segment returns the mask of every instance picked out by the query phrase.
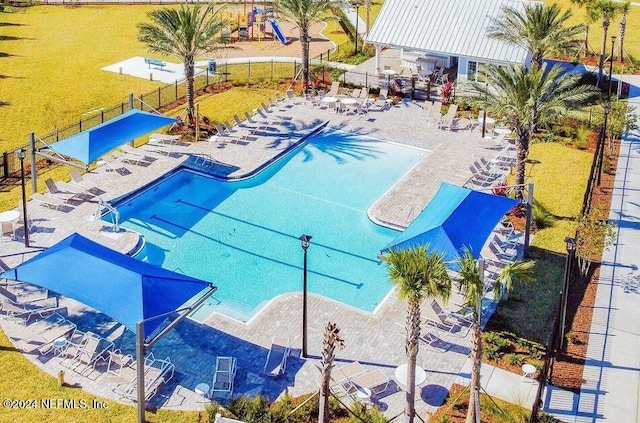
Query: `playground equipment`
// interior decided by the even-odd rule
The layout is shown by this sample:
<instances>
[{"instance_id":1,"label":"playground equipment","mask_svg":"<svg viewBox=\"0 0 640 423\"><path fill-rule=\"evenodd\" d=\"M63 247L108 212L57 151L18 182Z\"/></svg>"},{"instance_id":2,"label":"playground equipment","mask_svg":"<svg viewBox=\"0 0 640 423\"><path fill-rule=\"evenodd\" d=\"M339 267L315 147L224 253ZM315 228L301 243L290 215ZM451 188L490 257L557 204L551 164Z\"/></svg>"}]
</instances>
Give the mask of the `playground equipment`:
<instances>
[{"instance_id":1,"label":"playground equipment","mask_svg":"<svg viewBox=\"0 0 640 423\"><path fill-rule=\"evenodd\" d=\"M282 32L275 18L271 18L270 17L269 22L272 28L274 35L281 43L286 45L288 41L286 37Z\"/></svg>"},{"instance_id":2,"label":"playground equipment","mask_svg":"<svg viewBox=\"0 0 640 423\"><path fill-rule=\"evenodd\" d=\"M257 39L259 41L267 37L266 27L268 21L272 30L273 38L284 44L288 42L274 16L274 6L268 7L265 0L263 8L254 6L254 1L251 1L251 9L247 8L249 2L243 1L244 7L243 11L236 14L230 11L227 19L233 26L226 31L229 34L237 30L237 40Z\"/></svg>"}]
</instances>

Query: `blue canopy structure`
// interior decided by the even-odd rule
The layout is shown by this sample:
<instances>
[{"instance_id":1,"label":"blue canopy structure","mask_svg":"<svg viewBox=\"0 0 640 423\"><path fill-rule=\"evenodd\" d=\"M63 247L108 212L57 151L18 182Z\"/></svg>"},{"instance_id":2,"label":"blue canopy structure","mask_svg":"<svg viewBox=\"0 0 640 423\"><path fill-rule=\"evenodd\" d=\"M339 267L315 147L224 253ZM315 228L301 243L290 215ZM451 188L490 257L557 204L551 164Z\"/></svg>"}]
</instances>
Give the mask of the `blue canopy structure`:
<instances>
[{"instance_id":1,"label":"blue canopy structure","mask_svg":"<svg viewBox=\"0 0 640 423\"><path fill-rule=\"evenodd\" d=\"M74 158L86 164L90 164L107 153L124 144L136 138L163 127L177 122L177 119L154 113L133 109L92 128L52 144L48 147L60 154Z\"/></svg>"},{"instance_id":2,"label":"blue canopy structure","mask_svg":"<svg viewBox=\"0 0 640 423\"><path fill-rule=\"evenodd\" d=\"M111 317L136 333L136 323L140 321L174 311L180 306L207 287L212 287L211 283L173 272L141 261L115 251L75 233L25 262L1 274L0 277L23 282L46 288L76 300ZM165 320L159 318L144 323L144 332L150 334Z\"/></svg>"},{"instance_id":3,"label":"blue canopy structure","mask_svg":"<svg viewBox=\"0 0 640 423\"><path fill-rule=\"evenodd\" d=\"M415 220L395 239L382 251L385 252L392 249L397 250L428 244L430 251L436 251L444 255L445 260L450 268L456 268L456 262L465 247L471 250L474 257L478 258L482 248L488 237L505 213L518 204L518 200L472 190L446 183L442 183L436 195Z\"/></svg>"}]
</instances>

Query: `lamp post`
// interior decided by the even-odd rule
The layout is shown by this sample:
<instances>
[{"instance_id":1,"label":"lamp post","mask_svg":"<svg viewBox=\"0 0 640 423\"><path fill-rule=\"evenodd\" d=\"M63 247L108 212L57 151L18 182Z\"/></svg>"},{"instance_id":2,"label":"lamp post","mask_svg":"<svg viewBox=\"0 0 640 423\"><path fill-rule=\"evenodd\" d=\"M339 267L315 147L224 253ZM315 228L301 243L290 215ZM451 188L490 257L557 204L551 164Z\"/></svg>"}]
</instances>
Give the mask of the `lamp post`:
<instances>
[{"instance_id":1,"label":"lamp post","mask_svg":"<svg viewBox=\"0 0 640 423\"><path fill-rule=\"evenodd\" d=\"M601 182L601 178L603 163L603 159L605 147L606 136L608 121L608 117L611 110L610 103L607 101L604 106L604 120L603 127L598 148L596 152L598 160L596 170L597 170L596 181L596 185L600 186Z\"/></svg>"},{"instance_id":2,"label":"lamp post","mask_svg":"<svg viewBox=\"0 0 640 423\"><path fill-rule=\"evenodd\" d=\"M487 95L488 87L488 83L486 83L485 86L485 101L483 113L482 126L482 135L481 135L483 139L485 138L486 130L486 112L487 114L486 102L488 94Z\"/></svg>"},{"instance_id":3,"label":"lamp post","mask_svg":"<svg viewBox=\"0 0 640 423\"><path fill-rule=\"evenodd\" d=\"M610 60L609 79L608 96L608 100L609 102L611 98L612 88L612 76L614 57L614 47L616 39L616 36L611 36L611 55Z\"/></svg>"},{"instance_id":4,"label":"lamp post","mask_svg":"<svg viewBox=\"0 0 640 423\"><path fill-rule=\"evenodd\" d=\"M561 300L560 321L559 328L560 332L558 353L563 349L566 330L566 318L568 301L569 287L571 276L572 264L576 249L576 238L565 237L567 255L566 257L563 282L563 287L561 295Z\"/></svg>"},{"instance_id":5,"label":"lamp post","mask_svg":"<svg viewBox=\"0 0 640 423\"><path fill-rule=\"evenodd\" d=\"M24 160L26 156L26 150L23 148L18 151L18 157L20 160L21 177L22 199L22 208L24 231L24 243L25 247L29 247L28 219L27 216L26 193L25 183Z\"/></svg>"},{"instance_id":6,"label":"lamp post","mask_svg":"<svg viewBox=\"0 0 640 423\"><path fill-rule=\"evenodd\" d=\"M352 3L354 5L356 9L355 26L355 44L354 55L356 55L358 51L358 27L359 17L358 10L359 12L360 1L356 1Z\"/></svg>"},{"instance_id":7,"label":"lamp post","mask_svg":"<svg viewBox=\"0 0 640 423\"><path fill-rule=\"evenodd\" d=\"M310 245L310 241L312 236L304 234L299 237L304 254L303 271L303 326L302 345L302 357L305 358L307 357L307 251Z\"/></svg>"}]
</instances>

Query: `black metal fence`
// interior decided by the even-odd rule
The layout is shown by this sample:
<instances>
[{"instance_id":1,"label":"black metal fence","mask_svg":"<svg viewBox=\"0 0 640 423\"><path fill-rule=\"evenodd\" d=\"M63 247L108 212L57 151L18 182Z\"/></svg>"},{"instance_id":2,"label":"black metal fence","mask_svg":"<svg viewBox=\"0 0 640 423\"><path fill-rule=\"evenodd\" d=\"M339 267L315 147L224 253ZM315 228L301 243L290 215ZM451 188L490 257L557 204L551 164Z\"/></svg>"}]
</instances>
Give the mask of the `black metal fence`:
<instances>
[{"instance_id":1,"label":"black metal fence","mask_svg":"<svg viewBox=\"0 0 640 423\"><path fill-rule=\"evenodd\" d=\"M45 135L36 137L38 148L42 148L100 124L121 114L133 108L149 111L162 109L186 97L186 80L159 87L152 91L139 95L134 100L132 105L128 99L108 108L103 108L89 116L85 116L54 131ZM271 60L267 61L249 61L240 64L216 63L216 72L206 71L196 76L194 83L194 89L198 91L222 82L230 82L236 84L244 84L293 79L299 75L300 62L291 62ZM0 158L0 181L18 173L20 164L18 156L18 151L23 148L28 150L30 145L26 144L13 150L3 152ZM312 59L315 63L326 63L331 58L344 51L346 44L335 47ZM25 159L25 166L29 167L30 163L29 153Z\"/></svg>"}]
</instances>

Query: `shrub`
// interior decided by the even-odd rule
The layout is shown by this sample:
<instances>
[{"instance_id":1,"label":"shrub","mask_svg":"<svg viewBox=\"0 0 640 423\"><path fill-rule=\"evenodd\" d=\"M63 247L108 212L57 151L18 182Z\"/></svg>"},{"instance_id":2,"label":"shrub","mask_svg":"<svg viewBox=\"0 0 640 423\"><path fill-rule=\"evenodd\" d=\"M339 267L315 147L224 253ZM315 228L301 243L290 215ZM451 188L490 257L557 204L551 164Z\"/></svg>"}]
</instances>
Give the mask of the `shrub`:
<instances>
[{"instance_id":1,"label":"shrub","mask_svg":"<svg viewBox=\"0 0 640 423\"><path fill-rule=\"evenodd\" d=\"M532 218L535 228L539 230L550 227L552 227L556 219L540 202L534 200L532 210Z\"/></svg>"},{"instance_id":2,"label":"shrub","mask_svg":"<svg viewBox=\"0 0 640 423\"><path fill-rule=\"evenodd\" d=\"M522 355L513 353L511 353L506 355L506 359L509 364L514 365L521 366L523 363L524 359Z\"/></svg>"},{"instance_id":3,"label":"shrub","mask_svg":"<svg viewBox=\"0 0 640 423\"><path fill-rule=\"evenodd\" d=\"M348 420L352 423L386 423L387 420L384 414L376 407L367 407L367 405L361 402L357 401L352 404L350 409L351 413Z\"/></svg>"},{"instance_id":4,"label":"shrub","mask_svg":"<svg viewBox=\"0 0 640 423\"><path fill-rule=\"evenodd\" d=\"M443 414L442 414L438 416L436 420L436 423L450 423L451 421L447 415Z\"/></svg>"},{"instance_id":5,"label":"shrub","mask_svg":"<svg viewBox=\"0 0 640 423\"><path fill-rule=\"evenodd\" d=\"M270 420L270 405L268 400L264 397L260 395L252 397L246 396L243 395L235 399L230 400L229 405L229 410L239 419L244 421L257 423L258 422L266 422Z\"/></svg>"},{"instance_id":6,"label":"shrub","mask_svg":"<svg viewBox=\"0 0 640 423\"><path fill-rule=\"evenodd\" d=\"M580 126L575 129L574 136L574 143L577 148L582 150L586 149L588 140L590 133L590 128L584 126Z\"/></svg>"},{"instance_id":7,"label":"shrub","mask_svg":"<svg viewBox=\"0 0 640 423\"><path fill-rule=\"evenodd\" d=\"M498 333L494 332L486 332L483 337L485 343L484 350L486 357L490 359L495 361L499 359L504 355L506 348L511 344L507 339L503 339Z\"/></svg>"}]
</instances>

